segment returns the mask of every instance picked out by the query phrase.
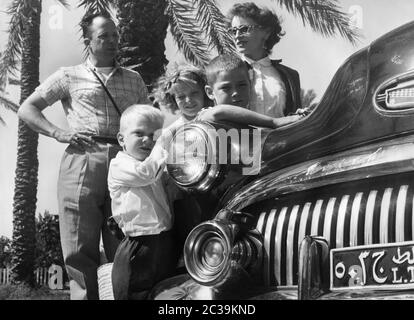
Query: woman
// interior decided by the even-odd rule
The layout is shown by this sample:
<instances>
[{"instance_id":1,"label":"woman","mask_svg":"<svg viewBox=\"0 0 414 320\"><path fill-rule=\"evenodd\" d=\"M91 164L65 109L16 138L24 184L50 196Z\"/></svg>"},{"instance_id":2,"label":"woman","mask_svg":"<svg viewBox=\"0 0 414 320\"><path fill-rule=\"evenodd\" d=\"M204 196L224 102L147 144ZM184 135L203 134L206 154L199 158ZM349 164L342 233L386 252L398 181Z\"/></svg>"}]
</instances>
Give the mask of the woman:
<instances>
[{"instance_id":1,"label":"woman","mask_svg":"<svg viewBox=\"0 0 414 320\"><path fill-rule=\"evenodd\" d=\"M230 27L229 31L233 37L238 51L242 57L252 68L251 77L252 85L251 100L249 108L254 111L274 117L282 117L295 112L301 106L300 93L300 82L298 72L281 64L281 60L270 60L269 55L274 45L278 43L283 33L278 17L268 9L257 7L252 1L247 3L235 4L230 10L228 17Z\"/></svg>"}]
</instances>

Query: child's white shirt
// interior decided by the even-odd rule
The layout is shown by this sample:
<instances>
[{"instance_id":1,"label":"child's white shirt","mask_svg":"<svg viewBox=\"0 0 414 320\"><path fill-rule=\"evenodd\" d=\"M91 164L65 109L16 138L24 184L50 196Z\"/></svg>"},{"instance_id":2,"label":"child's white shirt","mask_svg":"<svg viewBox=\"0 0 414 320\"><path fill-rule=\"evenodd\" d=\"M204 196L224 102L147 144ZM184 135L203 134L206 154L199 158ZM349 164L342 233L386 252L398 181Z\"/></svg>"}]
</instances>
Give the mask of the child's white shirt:
<instances>
[{"instance_id":1,"label":"child's white shirt","mask_svg":"<svg viewBox=\"0 0 414 320\"><path fill-rule=\"evenodd\" d=\"M161 178L168 154L163 148L156 144L153 151L149 157L143 161L139 161L121 150L111 162L108 175L108 186L112 200L112 213L115 220L126 236L154 235L171 229L173 221L166 194Z\"/></svg>"}]
</instances>

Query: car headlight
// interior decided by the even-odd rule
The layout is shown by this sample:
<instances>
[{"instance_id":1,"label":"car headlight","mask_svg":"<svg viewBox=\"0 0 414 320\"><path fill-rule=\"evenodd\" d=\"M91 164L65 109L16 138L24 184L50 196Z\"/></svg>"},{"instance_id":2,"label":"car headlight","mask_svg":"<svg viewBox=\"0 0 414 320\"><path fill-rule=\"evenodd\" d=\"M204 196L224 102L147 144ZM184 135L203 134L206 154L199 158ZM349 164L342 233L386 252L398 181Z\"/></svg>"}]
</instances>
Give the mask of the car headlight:
<instances>
[{"instance_id":1,"label":"car headlight","mask_svg":"<svg viewBox=\"0 0 414 320\"><path fill-rule=\"evenodd\" d=\"M179 130L174 137L169 150L169 157L167 163L167 171L177 184L184 187L189 187L197 185L196 188L201 191L206 191L211 185L217 177L220 171L220 167L216 160L216 150L211 140L216 138L210 134L214 131L214 127L206 123L198 123L184 126L183 129Z\"/></svg>"},{"instance_id":2,"label":"car headlight","mask_svg":"<svg viewBox=\"0 0 414 320\"><path fill-rule=\"evenodd\" d=\"M221 239L216 237L212 237L211 239L208 239L204 245L204 248L200 251L204 253L202 258L203 262L207 267L211 268L215 268L225 261L226 257L225 253L225 248L221 241Z\"/></svg>"},{"instance_id":3,"label":"car headlight","mask_svg":"<svg viewBox=\"0 0 414 320\"><path fill-rule=\"evenodd\" d=\"M232 245L232 231L229 226L218 221L212 220L201 224L192 230L187 238L184 248L184 259L187 270L192 277L198 282L207 285L219 282L224 279L230 266L229 261L231 257Z\"/></svg>"},{"instance_id":4,"label":"car headlight","mask_svg":"<svg viewBox=\"0 0 414 320\"><path fill-rule=\"evenodd\" d=\"M217 219L204 222L191 231L186 240L184 248L184 260L187 270L194 280L203 285L215 285L222 282L231 277L231 273L232 263L236 263L246 269L251 269L262 262L263 255L262 251L263 249L262 242L259 235L255 232L243 230L244 228L230 220L221 220ZM236 215L244 215L241 213L236 213Z\"/></svg>"}]
</instances>

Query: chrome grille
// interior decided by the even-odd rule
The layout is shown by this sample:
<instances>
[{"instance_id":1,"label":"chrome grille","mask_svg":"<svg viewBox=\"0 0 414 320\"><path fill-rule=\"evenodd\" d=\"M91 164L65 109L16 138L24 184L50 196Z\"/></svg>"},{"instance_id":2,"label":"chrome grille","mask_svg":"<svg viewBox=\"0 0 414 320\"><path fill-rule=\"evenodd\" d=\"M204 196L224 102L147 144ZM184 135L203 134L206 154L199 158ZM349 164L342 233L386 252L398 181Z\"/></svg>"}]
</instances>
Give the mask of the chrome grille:
<instances>
[{"instance_id":1,"label":"chrome grille","mask_svg":"<svg viewBox=\"0 0 414 320\"><path fill-rule=\"evenodd\" d=\"M352 246L382 243L409 241L414 239L414 227L413 186L409 184L399 184L377 188L351 188L353 192L331 192L325 189L318 192L309 194L294 201L288 196L275 202L277 206L261 213L258 220L257 228L264 236L264 246L267 257L264 264L264 277L267 285L292 286L297 285L298 277L298 254L299 246L305 235L320 235L329 241L331 249Z\"/></svg>"}]
</instances>

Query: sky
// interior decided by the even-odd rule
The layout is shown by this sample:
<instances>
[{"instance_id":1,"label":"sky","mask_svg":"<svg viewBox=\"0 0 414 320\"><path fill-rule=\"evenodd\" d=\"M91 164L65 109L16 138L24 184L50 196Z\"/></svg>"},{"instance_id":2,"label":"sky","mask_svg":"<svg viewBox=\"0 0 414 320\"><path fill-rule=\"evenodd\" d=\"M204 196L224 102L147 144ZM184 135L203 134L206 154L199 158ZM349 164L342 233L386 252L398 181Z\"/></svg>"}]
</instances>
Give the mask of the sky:
<instances>
[{"instance_id":1,"label":"sky","mask_svg":"<svg viewBox=\"0 0 414 320\"><path fill-rule=\"evenodd\" d=\"M258 6L266 6L275 10L282 19L286 34L272 52L272 58L283 59L283 63L295 69L300 73L302 89L314 89L320 99L334 74L341 64L351 55L385 33L413 19L414 0L339 0L338 2L344 12L350 12L361 29L361 40L354 46L339 36L332 38L325 38L303 26L301 21L278 7L276 0L256 0ZM71 6L70 10L64 9L53 0L43 0L41 35L40 77L41 81L61 66L68 66L80 63L83 57L79 31L77 25L83 12L75 7L78 1L67 1ZM8 126L0 126L0 236L12 237L12 209L16 160L17 132L17 115L0 106L0 114ZM66 145L61 144L50 138L41 136L39 142L39 175L37 213L43 213L46 209L53 214L57 214L56 186L60 160ZM67 125L61 105L57 103L44 111L47 118L59 127L66 128ZM2 50L7 39L7 16L3 13L11 0L1 0L0 5L0 50ZM166 36L166 55L170 63L182 60L182 56L178 51L170 36ZM226 0L216 0L224 14L235 3L244 1ZM15 102L19 102L19 88L10 85L7 89L8 97ZM173 121L174 117L167 114L166 123Z\"/></svg>"}]
</instances>

